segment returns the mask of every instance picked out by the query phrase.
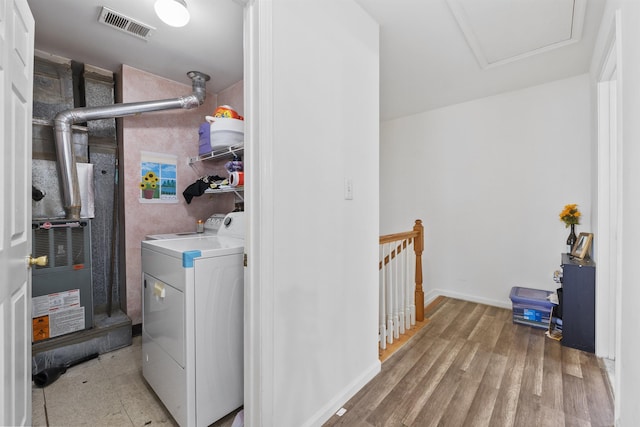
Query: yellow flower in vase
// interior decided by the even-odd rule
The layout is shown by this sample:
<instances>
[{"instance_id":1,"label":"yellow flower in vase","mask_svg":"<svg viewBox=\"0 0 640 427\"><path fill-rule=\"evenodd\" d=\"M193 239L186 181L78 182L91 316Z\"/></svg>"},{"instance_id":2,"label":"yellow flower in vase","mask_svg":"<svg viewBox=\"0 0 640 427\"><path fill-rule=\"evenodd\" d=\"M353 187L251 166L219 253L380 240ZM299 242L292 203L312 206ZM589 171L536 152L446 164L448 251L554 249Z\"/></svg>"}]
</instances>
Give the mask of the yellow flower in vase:
<instances>
[{"instance_id":1,"label":"yellow flower in vase","mask_svg":"<svg viewBox=\"0 0 640 427\"><path fill-rule=\"evenodd\" d=\"M150 171L143 176L142 180L139 185L139 187L142 192L143 197L146 199L150 199L154 198L159 179L154 172Z\"/></svg>"},{"instance_id":2,"label":"yellow flower in vase","mask_svg":"<svg viewBox=\"0 0 640 427\"><path fill-rule=\"evenodd\" d=\"M564 222L566 228L571 227L571 231L566 241L567 249L567 253L571 253L573 247L577 241L577 237L575 233L575 225L579 224L580 222L581 213L578 209L577 204L567 204L559 214L560 220Z\"/></svg>"},{"instance_id":3,"label":"yellow flower in vase","mask_svg":"<svg viewBox=\"0 0 640 427\"><path fill-rule=\"evenodd\" d=\"M576 225L580 223L581 214L577 207L577 204L567 204L564 208L559 215L560 219L564 222L567 229L571 225Z\"/></svg>"}]
</instances>

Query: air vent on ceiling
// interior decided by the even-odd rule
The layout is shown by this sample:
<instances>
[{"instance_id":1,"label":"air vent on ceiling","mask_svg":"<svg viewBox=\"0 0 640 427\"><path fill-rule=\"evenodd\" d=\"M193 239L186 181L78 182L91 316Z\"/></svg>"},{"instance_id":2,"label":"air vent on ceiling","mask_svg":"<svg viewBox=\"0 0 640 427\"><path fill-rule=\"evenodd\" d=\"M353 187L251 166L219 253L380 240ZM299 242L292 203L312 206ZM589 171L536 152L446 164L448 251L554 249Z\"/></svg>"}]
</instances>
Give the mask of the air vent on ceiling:
<instances>
[{"instance_id":1,"label":"air vent on ceiling","mask_svg":"<svg viewBox=\"0 0 640 427\"><path fill-rule=\"evenodd\" d=\"M147 40L151 35L155 28L139 21L126 16L109 8L103 6L99 17L97 21L111 27L142 39Z\"/></svg>"}]
</instances>

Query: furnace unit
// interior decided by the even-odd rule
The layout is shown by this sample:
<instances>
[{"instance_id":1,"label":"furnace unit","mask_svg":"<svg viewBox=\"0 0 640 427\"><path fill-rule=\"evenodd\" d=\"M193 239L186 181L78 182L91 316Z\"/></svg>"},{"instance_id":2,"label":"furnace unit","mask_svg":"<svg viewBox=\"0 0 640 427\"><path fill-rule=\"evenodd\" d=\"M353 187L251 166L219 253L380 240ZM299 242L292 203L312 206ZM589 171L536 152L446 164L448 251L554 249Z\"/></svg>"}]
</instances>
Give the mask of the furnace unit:
<instances>
[{"instance_id":1,"label":"furnace unit","mask_svg":"<svg viewBox=\"0 0 640 427\"><path fill-rule=\"evenodd\" d=\"M32 298L33 340L35 342L90 328L93 326L93 311L90 220L41 220L32 222L33 238L32 252L36 257L46 255L49 262L44 266L35 266L32 272Z\"/></svg>"}]
</instances>

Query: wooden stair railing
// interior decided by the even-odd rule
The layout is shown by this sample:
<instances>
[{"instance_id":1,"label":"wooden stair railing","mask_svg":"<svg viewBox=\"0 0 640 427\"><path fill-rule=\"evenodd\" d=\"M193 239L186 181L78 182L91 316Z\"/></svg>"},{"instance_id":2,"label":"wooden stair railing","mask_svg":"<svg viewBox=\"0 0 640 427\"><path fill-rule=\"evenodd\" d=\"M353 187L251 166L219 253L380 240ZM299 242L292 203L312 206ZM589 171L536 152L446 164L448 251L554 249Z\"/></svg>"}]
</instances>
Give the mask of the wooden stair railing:
<instances>
[{"instance_id":1,"label":"wooden stair railing","mask_svg":"<svg viewBox=\"0 0 640 427\"><path fill-rule=\"evenodd\" d=\"M424 293L422 285L422 255L424 247L424 229L421 220L416 220L412 231L380 236L380 259L379 263L380 277L379 287L380 297L379 315L380 325L379 339L381 349L385 349L387 343L392 344L394 339L405 333L405 329L409 329L415 324L416 320L422 322L424 318ZM410 259L415 257L414 269L410 264ZM413 245L413 254L409 252Z\"/></svg>"}]
</instances>

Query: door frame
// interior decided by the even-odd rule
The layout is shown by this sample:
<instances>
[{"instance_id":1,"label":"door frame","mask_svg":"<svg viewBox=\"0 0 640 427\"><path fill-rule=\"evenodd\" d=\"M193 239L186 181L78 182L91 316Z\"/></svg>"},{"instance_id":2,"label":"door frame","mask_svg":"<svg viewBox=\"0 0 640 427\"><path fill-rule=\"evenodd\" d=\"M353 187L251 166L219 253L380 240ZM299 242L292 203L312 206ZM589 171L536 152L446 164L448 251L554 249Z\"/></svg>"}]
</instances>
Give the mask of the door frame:
<instances>
[{"instance_id":1,"label":"door frame","mask_svg":"<svg viewBox=\"0 0 640 427\"><path fill-rule=\"evenodd\" d=\"M621 53L620 24L621 20L620 11L616 12L609 24L608 37L596 79L597 141L597 224L598 245L594 248L598 265L596 272L596 353L599 357L615 359L614 394L619 396L620 384L620 349L622 254L623 219L622 192L623 187L622 174L623 163L622 112ZM619 414L619 400L615 399L615 412Z\"/></svg>"},{"instance_id":2,"label":"door frame","mask_svg":"<svg viewBox=\"0 0 640 427\"><path fill-rule=\"evenodd\" d=\"M273 129L274 111L269 104L273 98L273 76L271 64L273 55L272 34L272 2L246 1L244 11L244 93L245 115L245 168L248 180L245 189L245 207L248 224L245 240L245 251L247 258L245 273L244 380L244 415L245 425L258 427L275 419L274 412L273 390L263 390L268 384L273 385L273 368L274 278L274 204L274 176L270 167L273 163Z\"/></svg>"},{"instance_id":3,"label":"door frame","mask_svg":"<svg viewBox=\"0 0 640 427\"><path fill-rule=\"evenodd\" d=\"M621 210L619 193L620 181L620 171L617 117L618 95L616 44L614 39L605 60L597 85L598 167L597 188L598 200L598 244L596 249L598 264L597 280L599 284L598 310L599 316L597 339L598 356L615 360L615 324L615 298L619 273L619 218Z\"/></svg>"}]
</instances>

